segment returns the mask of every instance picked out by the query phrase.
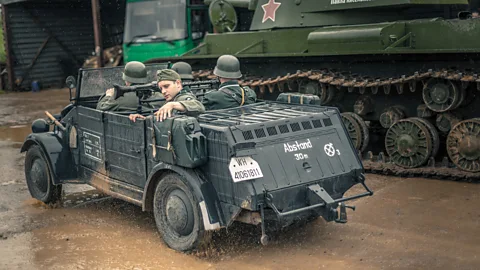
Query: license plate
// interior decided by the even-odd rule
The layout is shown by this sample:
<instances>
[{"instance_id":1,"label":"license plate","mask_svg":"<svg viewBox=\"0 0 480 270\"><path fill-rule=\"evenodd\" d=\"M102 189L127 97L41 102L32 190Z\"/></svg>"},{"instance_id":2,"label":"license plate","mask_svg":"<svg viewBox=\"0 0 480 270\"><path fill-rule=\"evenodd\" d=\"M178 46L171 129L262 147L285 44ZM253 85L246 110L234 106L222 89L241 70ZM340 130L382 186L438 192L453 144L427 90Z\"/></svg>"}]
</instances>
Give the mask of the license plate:
<instances>
[{"instance_id":1,"label":"license plate","mask_svg":"<svg viewBox=\"0 0 480 270\"><path fill-rule=\"evenodd\" d=\"M232 157L229 166L230 173L234 182L238 182L248 180L259 178L263 177L263 174L258 163L250 157Z\"/></svg>"}]
</instances>

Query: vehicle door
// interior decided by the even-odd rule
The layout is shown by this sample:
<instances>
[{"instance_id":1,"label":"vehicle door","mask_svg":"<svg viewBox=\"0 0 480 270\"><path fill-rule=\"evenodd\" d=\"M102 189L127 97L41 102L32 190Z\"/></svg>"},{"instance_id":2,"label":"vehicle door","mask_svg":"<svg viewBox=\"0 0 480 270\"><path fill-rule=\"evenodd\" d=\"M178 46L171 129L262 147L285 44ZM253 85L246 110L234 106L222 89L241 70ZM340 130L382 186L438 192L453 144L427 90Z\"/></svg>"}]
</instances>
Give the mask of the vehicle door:
<instances>
[{"instance_id":1,"label":"vehicle door","mask_svg":"<svg viewBox=\"0 0 480 270\"><path fill-rule=\"evenodd\" d=\"M145 138L145 122L141 120L133 122L125 115L120 115L113 112L104 112L104 119L105 149L105 166L107 176L135 186L143 188L146 182Z\"/></svg>"},{"instance_id":2,"label":"vehicle door","mask_svg":"<svg viewBox=\"0 0 480 270\"><path fill-rule=\"evenodd\" d=\"M77 113L78 120L77 128L79 160L79 165L86 169L79 171L81 179L89 179L92 173L97 173L106 174L105 167L105 149L104 130L102 116L102 112L94 109L82 106L77 106L78 114Z\"/></svg>"}]
</instances>

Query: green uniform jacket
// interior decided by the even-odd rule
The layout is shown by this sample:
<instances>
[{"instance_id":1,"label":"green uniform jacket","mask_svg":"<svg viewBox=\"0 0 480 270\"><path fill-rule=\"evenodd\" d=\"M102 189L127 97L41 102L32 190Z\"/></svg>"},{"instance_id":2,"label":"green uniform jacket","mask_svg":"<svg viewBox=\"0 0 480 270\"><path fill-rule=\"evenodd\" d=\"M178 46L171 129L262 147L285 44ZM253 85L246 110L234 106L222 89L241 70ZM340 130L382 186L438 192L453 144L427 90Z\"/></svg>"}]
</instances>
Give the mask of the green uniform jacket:
<instances>
[{"instance_id":1,"label":"green uniform jacket","mask_svg":"<svg viewBox=\"0 0 480 270\"><path fill-rule=\"evenodd\" d=\"M207 110L215 110L229 108L239 107L242 99L242 89L237 81L229 81L224 83L220 84L218 91L216 90L210 91L206 93L202 102L206 109ZM244 101L244 105L256 103L256 94L251 88L247 87L243 87L245 94Z\"/></svg>"},{"instance_id":2,"label":"green uniform jacket","mask_svg":"<svg viewBox=\"0 0 480 270\"><path fill-rule=\"evenodd\" d=\"M116 99L111 96L103 96L97 104L97 109L103 111L131 111L133 112L137 110L138 103L138 99L135 92L129 92ZM142 103L143 109L155 109L159 108L165 104L165 101L156 101L149 103ZM164 98L162 94L156 91L149 99L160 99Z\"/></svg>"},{"instance_id":3,"label":"green uniform jacket","mask_svg":"<svg viewBox=\"0 0 480 270\"><path fill-rule=\"evenodd\" d=\"M174 98L172 101L181 103L186 109L185 114L189 116L193 116L195 117L205 112L205 108L200 101L197 100L196 96L189 92L185 89L182 89Z\"/></svg>"}]
</instances>

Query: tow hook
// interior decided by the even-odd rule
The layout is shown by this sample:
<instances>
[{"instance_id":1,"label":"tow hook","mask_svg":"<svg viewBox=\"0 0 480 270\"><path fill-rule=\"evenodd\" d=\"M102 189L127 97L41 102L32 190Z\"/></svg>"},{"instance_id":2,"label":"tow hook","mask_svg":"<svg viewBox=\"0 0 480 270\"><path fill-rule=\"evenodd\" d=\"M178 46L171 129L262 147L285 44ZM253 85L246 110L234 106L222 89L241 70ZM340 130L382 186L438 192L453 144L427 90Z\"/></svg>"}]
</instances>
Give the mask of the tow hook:
<instances>
[{"instance_id":1,"label":"tow hook","mask_svg":"<svg viewBox=\"0 0 480 270\"><path fill-rule=\"evenodd\" d=\"M262 235L260 240L262 245L266 246L267 244L268 246L269 238L266 234L265 224L264 207L264 203L260 204L261 218L261 225Z\"/></svg>"},{"instance_id":2,"label":"tow hook","mask_svg":"<svg viewBox=\"0 0 480 270\"><path fill-rule=\"evenodd\" d=\"M346 204L342 202L342 203L338 204L340 205L340 217L334 220L335 222L340 223L347 223L347 215L346 208L349 208L355 211L355 206L350 206L344 205Z\"/></svg>"}]
</instances>

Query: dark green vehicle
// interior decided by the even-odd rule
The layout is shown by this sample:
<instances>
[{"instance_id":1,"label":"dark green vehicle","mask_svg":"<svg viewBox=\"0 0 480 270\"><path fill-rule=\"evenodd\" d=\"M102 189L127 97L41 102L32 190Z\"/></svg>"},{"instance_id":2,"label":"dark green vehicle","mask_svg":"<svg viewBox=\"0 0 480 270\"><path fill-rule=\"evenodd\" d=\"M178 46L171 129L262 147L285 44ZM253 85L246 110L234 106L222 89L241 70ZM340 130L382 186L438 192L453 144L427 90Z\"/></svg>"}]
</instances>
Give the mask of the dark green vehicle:
<instances>
[{"instance_id":1,"label":"dark green vehicle","mask_svg":"<svg viewBox=\"0 0 480 270\"><path fill-rule=\"evenodd\" d=\"M319 95L322 105L334 106L340 110L355 147L365 160L364 166L382 172L391 169L406 175L414 174L475 179L480 179L480 62L480 19L471 17L467 0L393 0L389 1L369 0L354 1L346 0L214 0L210 5L211 23L224 31L206 34L203 44L179 57L167 59L171 61L187 61L194 67L196 77L203 81L211 75L216 59L223 54L235 55L242 63L242 83L256 90L258 96L266 100L275 100L281 92L298 92ZM250 30L238 31L235 26L250 24ZM251 12L250 21L245 14L245 9ZM167 61L156 58L146 62ZM372 161L384 161L380 165Z\"/></svg>"},{"instance_id":2,"label":"dark green vehicle","mask_svg":"<svg viewBox=\"0 0 480 270\"><path fill-rule=\"evenodd\" d=\"M285 226L297 220L308 220L321 216L327 221L346 222L347 201L373 194L365 184L364 170L336 108L271 102L263 102L232 109L210 111L195 118L184 115L177 115L162 122L154 121L151 117L133 122L127 117L131 112L106 112L95 109L99 98L113 83L120 83L123 67L79 70L78 83L71 77L67 79L72 88L76 86L76 93L70 104L52 121L40 119L32 123L32 132L20 150L25 153L25 176L31 196L46 203L59 200L63 183L86 183L109 195L142 207L143 211L152 211L158 228L166 244L176 250L187 251L195 248L205 239L207 231L228 227L235 221L262 226L262 243L267 244L266 226ZM141 85L130 87L116 87L117 91L136 91L141 98L155 89ZM366 191L360 194L344 197L345 192L357 184L363 185ZM150 81L154 81L155 71L166 65L147 65ZM152 115L148 110L141 114ZM53 132L48 130L54 124Z\"/></svg>"}]
</instances>

